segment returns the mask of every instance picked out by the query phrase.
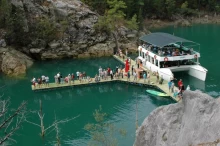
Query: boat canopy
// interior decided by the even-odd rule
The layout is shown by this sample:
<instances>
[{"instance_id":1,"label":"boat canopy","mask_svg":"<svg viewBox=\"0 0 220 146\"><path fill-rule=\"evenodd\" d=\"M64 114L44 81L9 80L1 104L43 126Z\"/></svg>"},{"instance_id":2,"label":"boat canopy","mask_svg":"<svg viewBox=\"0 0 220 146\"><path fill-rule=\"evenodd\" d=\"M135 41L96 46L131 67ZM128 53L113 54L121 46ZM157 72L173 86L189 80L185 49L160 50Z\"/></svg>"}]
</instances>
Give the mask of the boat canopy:
<instances>
[{"instance_id":1,"label":"boat canopy","mask_svg":"<svg viewBox=\"0 0 220 146\"><path fill-rule=\"evenodd\" d=\"M157 32L155 33L151 33L147 35L145 35L139 38L141 40L152 45L154 45L161 48L165 47L165 46L180 42L183 43L185 42L199 45L199 44L189 40L187 40L183 38L178 37L167 33Z\"/></svg>"}]
</instances>

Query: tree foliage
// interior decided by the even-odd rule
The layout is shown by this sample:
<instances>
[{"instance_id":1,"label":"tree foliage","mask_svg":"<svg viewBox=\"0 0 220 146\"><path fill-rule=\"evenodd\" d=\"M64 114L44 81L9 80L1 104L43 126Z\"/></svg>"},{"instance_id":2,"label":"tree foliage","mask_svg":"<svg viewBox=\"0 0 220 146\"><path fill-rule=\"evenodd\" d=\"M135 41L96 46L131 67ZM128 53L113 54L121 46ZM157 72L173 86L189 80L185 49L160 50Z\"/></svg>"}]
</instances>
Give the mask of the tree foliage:
<instances>
[{"instance_id":1,"label":"tree foliage","mask_svg":"<svg viewBox=\"0 0 220 146\"><path fill-rule=\"evenodd\" d=\"M137 21L141 23L138 24L142 23L144 18L148 17L149 18L162 18L167 19L171 18L173 14L193 15L197 15L199 9L200 10L214 12L220 13L219 12L219 8L220 2L217 0L134 0L123 0L124 4L125 2L126 8L121 9L126 16L126 19L131 19L136 13L137 17ZM105 11L109 9L108 4L108 0L84 0L84 2L90 6L91 6L91 8L95 10L101 15L105 14ZM187 8L182 8L182 5L184 5L187 4ZM113 2L113 6L118 4Z\"/></svg>"},{"instance_id":2,"label":"tree foliage","mask_svg":"<svg viewBox=\"0 0 220 146\"><path fill-rule=\"evenodd\" d=\"M95 123L89 123L86 125L85 125L84 129L88 131L91 137L91 141L89 143L90 146L116 146L118 145L117 140L115 137L116 132L117 133L124 136L126 135L126 131L122 129L117 129L114 125L114 124L107 122L106 121L107 114L102 111L102 107L100 106L98 110L97 108L93 114L94 120L95 118Z\"/></svg>"}]
</instances>

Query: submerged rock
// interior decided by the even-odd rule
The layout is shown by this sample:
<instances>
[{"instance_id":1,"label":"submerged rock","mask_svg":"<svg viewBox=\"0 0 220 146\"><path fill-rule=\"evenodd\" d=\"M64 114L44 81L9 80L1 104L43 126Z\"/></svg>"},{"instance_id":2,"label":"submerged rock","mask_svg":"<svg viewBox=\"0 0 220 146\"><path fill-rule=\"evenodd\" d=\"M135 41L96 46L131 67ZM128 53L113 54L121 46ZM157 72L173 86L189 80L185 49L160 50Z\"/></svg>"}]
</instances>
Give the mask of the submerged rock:
<instances>
[{"instance_id":1,"label":"submerged rock","mask_svg":"<svg viewBox=\"0 0 220 146\"><path fill-rule=\"evenodd\" d=\"M220 101L211 97L210 96L199 91L185 91L183 97L183 102L160 107L155 110L146 118L142 124L138 129L136 133L136 137L135 146L198 146L207 146L212 144L215 146L220 142L220 129L219 131L220 123Z\"/></svg>"}]
</instances>

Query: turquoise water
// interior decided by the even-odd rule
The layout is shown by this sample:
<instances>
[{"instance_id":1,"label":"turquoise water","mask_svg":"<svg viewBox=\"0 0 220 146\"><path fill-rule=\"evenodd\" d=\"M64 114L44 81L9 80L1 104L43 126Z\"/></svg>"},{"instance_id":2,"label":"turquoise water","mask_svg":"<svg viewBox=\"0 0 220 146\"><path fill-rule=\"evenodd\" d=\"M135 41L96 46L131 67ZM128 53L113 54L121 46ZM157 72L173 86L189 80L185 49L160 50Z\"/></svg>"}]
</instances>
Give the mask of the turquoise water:
<instances>
[{"instance_id":1,"label":"turquoise water","mask_svg":"<svg viewBox=\"0 0 220 146\"><path fill-rule=\"evenodd\" d=\"M65 60L42 62L36 62L28 71L27 76L23 79L14 79L1 75L0 80L1 85L6 85L0 92L4 92L5 96L10 96L13 109L23 100L28 100L28 110L32 111L27 117L30 121L34 121L35 123L39 123L39 119L37 114L32 112L39 110L39 99L41 99L43 104L43 111L45 114L45 128L53 122L55 112L58 119L71 118L80 115L80 117L66 124L60 125L61 132L61 141L62 145L67 145L82 146L86 145L89 140L89 134L82 128L88 123L94 122L92 114L94 110L99 108L99 104L108 115L107 120L115 124L119 128L125 129L128 133L125 138L119 135L115 135L118 139L119 145L132 145L135 138L135 123L136 111L135 113L136 101L138 104L138 114L139 126L146 116L154 109L159 106L172 103L171 99L164 99L148 96L145 92L146 88L120 83L108 83L99 85L76 87L69 89L63 89L40 92L32 92L30 86L31 82L30 81L33 76L37 77L43 75L49 75L51 81L53 81L53 77L57 72L61 71L63 75L67 75L78 70L81 71L86 71L88 75L94 76L98 71L99 65L104 68L117 66L121 64L111 57L109 58L103 58L83 60ZM21 129L17 133L19 134L14 136L17 142L15 145L24 146L33 146L54 145L55 141L55 132L48 133L43 141L39 135L40 131L39 127L32 125L28 123L24 123Z\"/></svg>"},{"instance_id":2,"label":"turquoise water","mask_svg":"<svg viewBox=\"0 0 220 146\"><path fill-rule=\"evenodd\" d=\"M14 108L18 106L24 99L28 101L27 109L32 112L30 112L27 117L30 121L39 122L38 116L35 111L39 109L39 99L41 99L43 104L43 111L45 114L45 128L53 122L55 112L58 119L71 118L80 115L80 117L68 123L61 125L59 125L61 137L61 142L63 146L85 146L89 140L89 134L82 128L88 123L94 122L92 112L100 106L101 104L104 112L108 113L107 121L114 123L119 128L127 129L127 136L124 138L116 134L120 146L132 146L135 138L135 123L136 111L135 113L136 101L138 104L138 121L140 126L146 116L158 106L174 103L169 99L159 98L150 96L145 93L146 88L137 86L118 83L110 83L92 86L76 87L69 89L63 89L41 92L32 92L30 86L30 81L33 76L37 77L43 74L49 76L52 83L53 77L57 72L61 72L65 75L78 71L86 71L88 75L94 76L98 71L99 65L104 68L113 67L120 65L119 62L110 57L108 58L104 58L80 60L61 60L55 61L37 62L29 69L25 78L21 79L9 78L1 74L0 75L0 86L6 86L0 90L1 93L4 93L4 97L11 97L11 107ZM175 75L177 79L182 78L185 85L190 84L193 90L198 89L203 91L215 97L218 97L220 93L219 86L219 76L218 67L220 63L218 56L220 50L218 40L218 34L220 34L220 26L216 25L196 25L192 27L181 27L175 28L171 27L160 29L159 31L167 32L197 42L201 44L201 64L208 69L207 80L203 82L187 75L186 73L176 73ZM18 130L16 135L12 136L17 142L12 145L25 146L45 146L54 145L55 141L55 133L54 131L47 135L43 139L39 136L40 128L25 122L22 127Z\"/></svg>"}]
</instances>

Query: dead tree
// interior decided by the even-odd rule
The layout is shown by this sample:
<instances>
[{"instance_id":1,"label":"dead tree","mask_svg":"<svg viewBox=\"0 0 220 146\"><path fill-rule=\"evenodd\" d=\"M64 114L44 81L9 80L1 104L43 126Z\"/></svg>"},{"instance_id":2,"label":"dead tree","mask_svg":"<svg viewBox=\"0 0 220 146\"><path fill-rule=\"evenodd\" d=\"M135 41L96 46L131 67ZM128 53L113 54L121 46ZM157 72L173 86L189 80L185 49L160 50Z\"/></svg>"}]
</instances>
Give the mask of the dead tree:
<instances>
[{"instance_id":1,"label":"dead tree","mask_svg":"<svg viewBox=\"0 0 220 146\"><path fill-rule=\"evenodd\" d=\"M42 104L41 100L39 100L40 108L39 112L38 110L38 115L40 120L40 124L39 124L29 121L26 119L26 123L27 122L36 126L40 127L41 131L40 135L42 136L40 137L44 137L47 131L49 130L54 131L52 130L56 130L56 137L58 145L60 144L59 131L58 125L64 123L66 123L70 121L75 119L81 115L78 115L78 116L71 118L67 118L63 120L57 120L55 115L55 119L53 123L46 128L45 129L44 122L44 116L42 108Z\"/></svg>"},{"instance_id":2,"label":"dead tree","mask_svg":"<svg viewBox=\"0 0 220 146\"><path fill-rule=\"evenodd\" d=\"M8 140L14 141L16 141L11 138L15 133L21 126L22 122L24 122L25 119L26 107L27 102L22 102L18 108L14 110L12 110L9 108L10 102L10 98L8 98L4 99L3 95L0 95L0 131L3 131L1 132L5 134L3 135L1 135L0 138L0 145L1 145ZM0 89L4 87L0 87L0 88Z\"/></svg>"}]
</instances>

